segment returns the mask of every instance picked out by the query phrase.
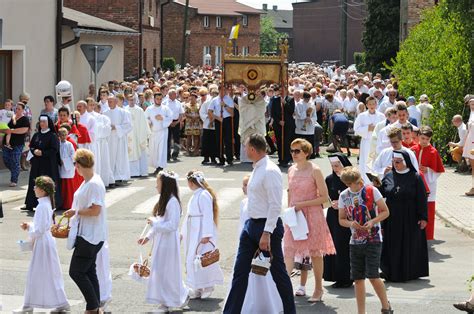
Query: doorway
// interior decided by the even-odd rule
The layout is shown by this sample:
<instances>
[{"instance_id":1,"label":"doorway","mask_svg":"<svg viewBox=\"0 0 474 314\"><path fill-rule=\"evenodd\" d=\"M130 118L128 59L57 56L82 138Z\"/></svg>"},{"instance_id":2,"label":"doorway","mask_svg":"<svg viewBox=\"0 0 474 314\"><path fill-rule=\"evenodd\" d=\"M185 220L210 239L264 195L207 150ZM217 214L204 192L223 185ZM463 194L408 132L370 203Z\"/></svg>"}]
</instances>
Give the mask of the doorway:
<instances>
[{"instance_id":1,"label":"doorway","mask_svg":"<svg viewBox=\"0 0 474 314\"><path fill-rule=\"evenodd\" d=\"M3 104L6 99L12 99L12 51L0 51L0 105L3 109Z\"/></svg>"}]
</instances>

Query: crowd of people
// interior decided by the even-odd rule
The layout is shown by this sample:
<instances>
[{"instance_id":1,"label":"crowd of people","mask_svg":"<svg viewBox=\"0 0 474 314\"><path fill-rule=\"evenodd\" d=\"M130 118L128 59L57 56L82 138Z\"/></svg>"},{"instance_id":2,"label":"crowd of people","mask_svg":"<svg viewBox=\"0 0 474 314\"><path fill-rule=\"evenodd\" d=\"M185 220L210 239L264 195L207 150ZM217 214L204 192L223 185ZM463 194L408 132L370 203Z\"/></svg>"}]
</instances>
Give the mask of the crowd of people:
<instances>
[{"instance_id":1,"label":"crowd of people","mask_svg":"<svg viewBox=\"0 0 474 314\"><path fill-rule=\"evenodd\" d=\"M221 85L222 71L188 67L180 71L160 73L155 77L120 83L111 81L96 92L92 84L86 98L77 102L73 112L70 97L64 97L55 104L52 96L43 97L45 104L37 123L33 124L25 93L17 104L9 100L0 114L4 138L3 158L11 174L10 187L16 187L20 170L20 158L31 129L35 130L28 147L28 159L31 165L29 183L24 210L36 211L33 223L21 224L33 238L52 243L49 228L53 209L64 209L66 217L73 218L80 227L73 242L74 251L69 273L84 295L89 313L96 313L110 301L111 281L108 259L105 189L124 185L130 178L148 176L148 166L154 167L160 197L148 221L151 229L137 241L142 246L153 239L152 263L146 298L147 302L158 305L161 311L186 306L188 299L208 299L216 285L223 283L223 274L217 262L203 268L196 252L203 245L217 246L219 207L216 195L206 180L203 171L192 170L185 175L193 193L180 231L181 205L176 173L166 170L169 162L179 162L180 154L203 157L201 165L232 166L236 160L253 162L253 173L244 179L243 189L247 197L242 203L239 243L231 285L223 313L237 313L256 306L256 296L282 302L259 302L261 306L272 306L275 312L296 313L294 298L305 296L308 270L314 271L315 288L308 302L320 302L323 297L322 280L335 281L333 288L355 287L358 312L365 313L365 279L369 279L380 300L382 313L393 313L381 278L388 281L403 282L428 276L428 240L433 240L437 179L445 170L439 153L431 143L430 113L433 108L426 95L421 95L419 105L413 96L405 98L397 93L395 80L382 80L382 75L362 74L340 68L290 66L288 89L275 84L260 88L258 97L266 104L261 117L265 126L249 134L238 121L246 121L243 99L248 99L245 86ZM471 112L467 128L460 115L453 116L453 124L459 131L459 141L448 143L460 171L474 165L474 97L466 97L466 104ZM41 286L41 282L31 270L43 263L52 264L46 271L55 272L59 266L57 252L45 253L46 248L35 247L28 277L33 286ZM36 307L68 308L61 277L53 283L62 292L41 303L25 292L24 313ZM256 250L273 254L270 270L265 280L249 272ZM280 168L288 168L288 202L284 217L303 217L304 221L292 226L280 217L283 185ZM329 159L333 172L325 178L319 167L309 160L320 157L320 146L323 142L328 144ZM358 166L353 166L347 157L351 154L348 133L360 138ZM294 293L289 275L295 267L301 270L300 284ZM185 247L186 280L182 281L180 243ZM266 156L278 152L278 167ZM474 196L474 169L473 186L465 195ZM301 236L301 223L308 229Z\"/></svg>"}]
</instances>

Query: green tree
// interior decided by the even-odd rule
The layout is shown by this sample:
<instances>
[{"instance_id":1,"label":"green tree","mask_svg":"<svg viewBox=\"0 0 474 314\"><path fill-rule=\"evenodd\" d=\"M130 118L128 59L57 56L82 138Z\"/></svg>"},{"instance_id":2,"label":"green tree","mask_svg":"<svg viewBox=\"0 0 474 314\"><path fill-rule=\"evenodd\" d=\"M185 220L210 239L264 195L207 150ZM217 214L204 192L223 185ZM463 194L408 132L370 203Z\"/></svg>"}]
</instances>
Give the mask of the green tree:
<instances>
[{"instance_id":1,"label":"green tree","mask_svg":"<svg viewBox=\"0 0 474 314\"><path fill-rule=\"evenodd\" d=\"M395 57L399 47L399 34L400 12L400 0L367 0L367 17L364 22L365 31L363 32L362 41L365 52L364 59L365 71L378 72L382 72L382 74L388 74L388 71L384 68L384 63L390 64L390 60Z\"/></svg>"},{"instance_id":2,"label":"green tree","mask_svg":"<svg viewBox=\"0 0 474 314\"><path fill-rule=\"evenodd\" d=\"M450 9L449 1L442 1L439 5L423 12L421 22L411 30L407 39L403 42L397 55L392 70L398 81L398 87L401 94L419 96L424 93L428 95L434 108L430 118L430 124L434 131L433 141L442 154L446 154L446 145L448 141L452 140L456 129L449 127L452 116L463 112L463 97L471 88L472 57L469 25L473 24L469 21L463 21L463 15L455 10Z\"/></svg>"},{"instance_id":3,"label":"green tree","mask_svg":"<svg viewBox=\"0 0 474 314\"><path fill-rule=\"evenodd\" d=\"M263 16L260 20L260 53L275 53L278 49L278 42L279 40L287 37L287 34L276 31L272 18L268 16Z\"/></svg>"}]
</instances>

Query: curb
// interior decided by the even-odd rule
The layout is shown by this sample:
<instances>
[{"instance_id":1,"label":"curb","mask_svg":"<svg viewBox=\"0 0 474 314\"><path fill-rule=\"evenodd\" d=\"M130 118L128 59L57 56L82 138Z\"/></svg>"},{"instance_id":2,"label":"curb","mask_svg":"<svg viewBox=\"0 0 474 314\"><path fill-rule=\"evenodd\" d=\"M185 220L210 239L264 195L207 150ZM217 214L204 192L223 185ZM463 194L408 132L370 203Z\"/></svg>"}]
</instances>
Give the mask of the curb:
<instances>
[{"instance_id":1,"label":"curb","mask_svg":"<svg viewBox=\"0 0 474 314\"><path fill-rule=\"evenodd\" d=\"M470 237L474 239L474 230L469 229L466 227L460 225L458 221L451 216L439 211L436 211L436 216L438 216L441 220Z\"/></svg>"},{"instance_id":2,"label":"curb","mask_svg":"<svg viewBox=\"0 0 474 314\"><path fill-rule=\"evenodd\" d=\"M19 195L17 196L13 196L6 199L2 200L2 204L12 203L13 202L18 201L24 198L26 196L24 195Z\"/></svg>"}]
</instances>

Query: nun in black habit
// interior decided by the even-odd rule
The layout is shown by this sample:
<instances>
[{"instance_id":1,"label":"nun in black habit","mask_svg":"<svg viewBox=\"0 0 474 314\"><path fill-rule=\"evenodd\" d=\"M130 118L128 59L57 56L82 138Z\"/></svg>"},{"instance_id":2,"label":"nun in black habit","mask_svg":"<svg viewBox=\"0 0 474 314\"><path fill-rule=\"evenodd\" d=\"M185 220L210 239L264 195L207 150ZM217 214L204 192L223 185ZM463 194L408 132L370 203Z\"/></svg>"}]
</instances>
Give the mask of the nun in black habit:
<instances>
[{"instance_id":1,"label":"nun in black habit","mask_svg":"<svg viewBox=\"0 0 474 314\"><path fill-rule=\"evenodd\" d=\"M422 179L415 169L407 152L403 151L393 151L392 171L383 178L381 191L386 199L386 203L390 210L390 217L383 222L383 242L381 262L382 277L389 281L402 282L428 276L429 275L428 250L425 229L427 222L427 196L425 187Z\"/></svg>"},{"instance_id":2,"label":"nun in black habit","mask_svg":"<svg viewBox=\"0 0 474 314\"><path fill-rule=\"evenodd\" d=\"M29 160L31 164L28 189L25 201L26 209L32 211L38 204L34 191L35 179L39 176L45 175L51 177L55 183L55 194L56 208L61 208L62 203L61 198L59 170L59 140L52 121L47 115L41 115L39 118L39 126L38 130L33 136L30 142Z\"/></svg>"},{"instance_id":3,"label":"nun in black habit","mask_svg":"<svg viewBox=\"0 0 474 314\"><path fill-rule=\"evenodd\" d=\"M332 288L346 288L352 286L353 282L350 277L350 268L349 245L351 234L350 228L342 227L339 223L337 202L339 198L339 194L348 187L339 179L343 168L352 165L348 158L342 153L329 154L329 158L333 171L329 176L325 179L332 205L327 210L327 214L326 218L336 250L336 255L328 255L324 257L324 270L323 277L325 281L335 281Z\"/></svg>"}]
</instances>

